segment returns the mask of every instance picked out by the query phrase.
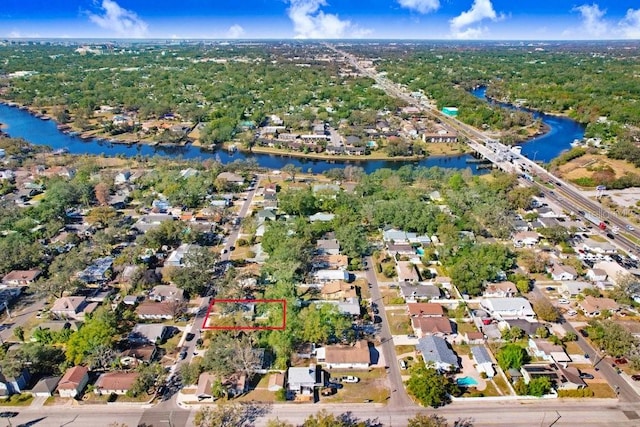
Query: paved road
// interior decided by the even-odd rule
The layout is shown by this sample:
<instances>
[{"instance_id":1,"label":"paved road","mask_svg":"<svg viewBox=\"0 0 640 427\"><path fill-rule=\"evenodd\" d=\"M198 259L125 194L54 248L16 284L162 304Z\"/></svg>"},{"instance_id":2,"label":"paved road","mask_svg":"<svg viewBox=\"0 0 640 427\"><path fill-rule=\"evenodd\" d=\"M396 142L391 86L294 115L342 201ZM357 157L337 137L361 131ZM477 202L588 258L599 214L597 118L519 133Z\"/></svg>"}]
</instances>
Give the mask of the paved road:
<instances>
[{"instance_id":1,"label":"paved road","mask_svg":"<svg viewBox=\"0 0 640 427\"><path fill-rule=\"evenodd\" d=\"M370 290L372 299L379 307L381 322L380 336L382 344L381 345L386 363L389 368L387 370L387 376L390 382L391 394L388 404L388 408L404 407L412 405L412 401L405 391L396 357L395 348L386 314L385 315L384 303L374 271L374 262L371 256L366 258L367 266L365 273L367 281L371 284Z\"/></svg>"},{"instance_id":2,"label":"paved road","mask_svg":"<svg viewBox=\"0 0 640 427\"><path fill-rule=\"evenodd\" d=\"M235 248L235 244L240 232L240 225L235 225L232 230L228 237L223 249L221 256L221 261L227 261L230 259L231 251L230 249L233 245ZM256 176L256 181L251 190L248 190L247 197L240 210L237 217L241 220L241 219L247 216L254 196L260 182L260 176Z\"/></svg>"}]
</instances>

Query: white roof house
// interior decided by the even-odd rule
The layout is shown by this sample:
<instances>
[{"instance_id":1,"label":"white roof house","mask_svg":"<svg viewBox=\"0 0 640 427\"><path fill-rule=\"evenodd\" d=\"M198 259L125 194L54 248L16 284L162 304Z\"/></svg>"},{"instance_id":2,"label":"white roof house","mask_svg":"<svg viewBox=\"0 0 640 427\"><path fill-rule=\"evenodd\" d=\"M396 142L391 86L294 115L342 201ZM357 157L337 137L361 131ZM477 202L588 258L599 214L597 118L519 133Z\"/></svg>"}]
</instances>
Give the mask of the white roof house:
<instances>
[{"instance_id":1,"label":"white roof house","mask_svg":"<svg viewBox=\"0 0 640 427\"><path fill-rule=\"evenodd\" d=\"M561 287L561 293L565 296L572 297L576 296L582 292L587 289L591 289L594 287L590 283L582 281L563 281Z\"/></svg>"},{"instance_id":2,"label":"white roof house","mask_svg":"<svg viewBox=\"0 0 640 427\"><path fill-rule=\"evenodd\" d=\"M199 245L187 244L181 244L178 248L171 252L167 258L164 263L165 266L180 267L185 266L184 259L185 255L190 251L197 248Z\"/></svg>"},{"instance_id":3,"label":"white roof house","mask_svg":"<svg viewBox=\"0 0 640 427\"><path fill-rule=\"evenodd\" d=\"M322 269L317 271L313 273L314 279L322 282L327 281L339 281L337 280L349 281L349 272L342 270L332 270Z\"/></svg>"},{"instance_id":4,"label":"white roof house","mask_svg":"<svg viewBox=\"0 0 640 427\"><path fill-rule=\"evenodd\" d=\"M524 319L534 319L536 316L530 303L527 299L520 297L514 298L486 298L481 301L482 307L489 311L492 316L499 320L519 318Z\"/></svg>"},{"instance_id":5,"label":"white roof house","mask_svg":"<svg viewBox=\"0 0 640 427\"><path fill-rule=\"evenodd\" d=\"M307 367L290 367L288 370L288 390L298 392L304 394L313 394L314 387L320 385L321 383L319 376L319 372L317 371L315 366L311 366Z\"/></svg>"}]
</instances>

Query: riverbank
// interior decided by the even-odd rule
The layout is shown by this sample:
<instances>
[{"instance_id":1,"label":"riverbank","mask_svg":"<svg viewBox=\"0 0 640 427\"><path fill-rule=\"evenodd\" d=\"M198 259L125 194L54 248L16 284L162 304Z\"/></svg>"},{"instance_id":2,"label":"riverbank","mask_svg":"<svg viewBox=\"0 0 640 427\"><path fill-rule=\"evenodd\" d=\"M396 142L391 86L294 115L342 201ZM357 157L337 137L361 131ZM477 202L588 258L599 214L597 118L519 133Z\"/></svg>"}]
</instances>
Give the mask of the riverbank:
<instances>
[{"instance_id":1,"label":"riverbank","mask_svg":"<svg viewBox=\"0 0 640 427\"><path fill-rule=\"evenodd\" d=\"M245 153L252 153L265 154L286 157L291 157L314 160L331 161L335 160L340 161L387 161L392 162L396 161L409 162L423 160L430 157L457 156L469 153L472 149L460 144L450 144L436 143L427 145L428 154L417 156L398 156L392 157L381 151L374 151L366 155L340 155L324 153L305 153L269 147L255 146L249 148L231 143L226 143L222 148L228 151L233 151L232 146L235 146L235 150Z\"/></svg>"}]
</instances>

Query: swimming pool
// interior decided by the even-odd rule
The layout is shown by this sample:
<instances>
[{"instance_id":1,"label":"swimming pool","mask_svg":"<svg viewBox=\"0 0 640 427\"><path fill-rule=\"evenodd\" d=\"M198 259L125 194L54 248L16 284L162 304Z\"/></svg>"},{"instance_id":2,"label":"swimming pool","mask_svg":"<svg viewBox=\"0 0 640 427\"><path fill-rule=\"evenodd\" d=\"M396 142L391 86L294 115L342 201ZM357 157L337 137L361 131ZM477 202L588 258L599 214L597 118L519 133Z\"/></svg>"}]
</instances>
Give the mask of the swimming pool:
<instances>
[{"instance_id":1,"label":"swimming pool","mask_svg":"<svg viewBox=\"0 0 640 427\"><path fill-rule=\"evenodd\" d=\"M459 386L463 386L467 387L474 386L478 385L478 383L474 378L470 377L460 377L462 378L458 378L456 382Z\"/></svg>"},{"instance_id":2,"label":"swimming pool","mask_svg":"<svg viewBox=\"0 0 640 427\"><path fill-rule=\"evenodd\" d=\"M424 256L425 252L423 248L417 248L416 251L417 254L421 256Z\"/></svg>"}]
</instances>

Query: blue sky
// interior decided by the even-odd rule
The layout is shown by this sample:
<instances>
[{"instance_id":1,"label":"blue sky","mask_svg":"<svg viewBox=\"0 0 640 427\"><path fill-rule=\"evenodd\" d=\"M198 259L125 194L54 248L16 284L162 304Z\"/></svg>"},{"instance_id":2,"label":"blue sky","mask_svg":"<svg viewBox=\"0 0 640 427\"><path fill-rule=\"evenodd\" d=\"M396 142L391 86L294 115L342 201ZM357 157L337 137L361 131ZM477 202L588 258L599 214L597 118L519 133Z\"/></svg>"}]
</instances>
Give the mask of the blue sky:
<instances>
[{"instance_id":1,"label":"blue sky","mask_svg":"<svg viewBox=\"0 0 640 427\"><path fill-rule=\"evenodd\" d=\"M0 11L0 38L84 37L107 38L290 38L474 39L496 40L640 39L640 1L635 0L406 0L99 0L2 0Z\"/></svg>"}]
</instances>

